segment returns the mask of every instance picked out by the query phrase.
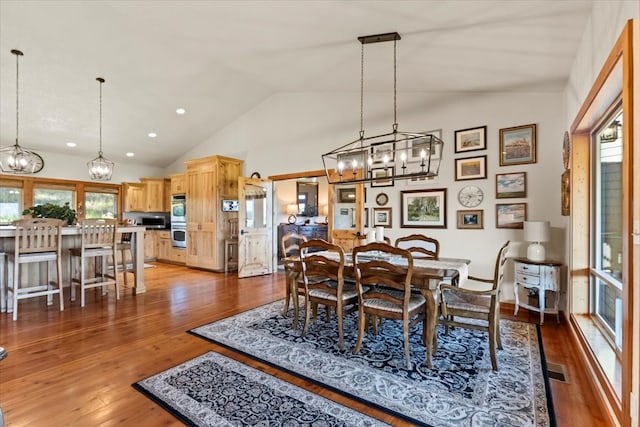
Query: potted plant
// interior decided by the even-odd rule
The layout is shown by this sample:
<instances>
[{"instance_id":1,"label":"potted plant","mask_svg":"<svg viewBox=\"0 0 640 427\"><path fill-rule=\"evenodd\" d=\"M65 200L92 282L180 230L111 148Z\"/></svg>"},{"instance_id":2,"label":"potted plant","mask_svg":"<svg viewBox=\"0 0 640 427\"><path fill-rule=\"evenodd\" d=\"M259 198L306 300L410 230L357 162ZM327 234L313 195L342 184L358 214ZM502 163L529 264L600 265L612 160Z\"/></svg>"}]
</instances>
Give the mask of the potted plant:
<instances>
[{"instance_id":1,"label":"potted plant","mask_svg":"<svg viewBox=\"0 0 640 427\"><path fill-rule=\"evenodd\" d=\"M50 203L46 203L41 205L37 205L24 210L21 215L31 215L32 218L47 218L60 219L65 221L66 225L72 225L76 222L77 216L76 211L70 207L68 202L62 206Z\"/></svg>"}]
</instances>

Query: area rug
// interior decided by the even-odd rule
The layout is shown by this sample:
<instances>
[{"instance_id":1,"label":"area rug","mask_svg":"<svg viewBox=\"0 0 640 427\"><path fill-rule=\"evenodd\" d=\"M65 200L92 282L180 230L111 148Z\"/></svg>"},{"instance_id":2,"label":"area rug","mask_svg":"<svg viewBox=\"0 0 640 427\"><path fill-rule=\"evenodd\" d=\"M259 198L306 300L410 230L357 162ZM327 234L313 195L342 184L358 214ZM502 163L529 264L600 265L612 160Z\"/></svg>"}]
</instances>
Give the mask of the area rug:
<instances>
[{"instance_id":1,"label":"area rug","mask_svg":"<svg viewBox=\"0 0 640 427\"><path fill-rule=\"evenodd\" d=\"M133 387L162 406L183 422L191 426L349 426L375 427L388 425L272 376L234 360L213 352L209 352L132 385Z\"/></svg>"},{"instance_id":2,"label":"area rug","mask_svg":"<svg viewBox=\"0 0 640 427\"><path fill-rule=\"evenodd\" d=\"M344 318L345 342L344 351L339 351L335 315L329 323L322 319L310 326L308 333L302 337L299 330L292 330L292 310L286 318L281 315L282 301L273 303L193 329L190 333L231 349L419 425L434 426L555 426L555 419L539 332L537 325L501 320L502 349L498 353L499 371L492 372L486 333L458 328L452 329L446 336L442 327L438 327L438 350L433 357L433 369L426 368L424 347L421 342L421 324L417 325L410 331L412 369L405 368L401 324L386 320L376 335L368 333L358 354L351 353L357 338L357 311Z\"/></svg>"}]
</instances>

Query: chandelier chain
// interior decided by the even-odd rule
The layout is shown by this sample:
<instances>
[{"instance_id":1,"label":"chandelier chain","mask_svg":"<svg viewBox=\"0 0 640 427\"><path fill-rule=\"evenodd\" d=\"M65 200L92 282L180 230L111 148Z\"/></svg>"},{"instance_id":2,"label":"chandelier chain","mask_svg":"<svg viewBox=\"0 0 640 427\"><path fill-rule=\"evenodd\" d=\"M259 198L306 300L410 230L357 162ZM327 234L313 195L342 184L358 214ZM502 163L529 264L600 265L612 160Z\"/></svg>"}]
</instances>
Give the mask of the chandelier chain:
<instances>
[{"instance_id":1,"label":"chandelier chain","mask_svg":"<svg viewBox=\"0 0 640 427\"><path fill-rule=\"evenodd\" d=\"M364 114L363 108L364 92L364 44L361 44L361 80L360 113L360 139L363 139L364 135L364 118L363 120Z\"/></svg>"},{"instance_id":2,"label":"chandelier chain","mask_svg":"<svg viewBox=\"0 0 640 427\"><path fill-rule=\"evenodd\" d=\"M103 79L98 79L99 83L99 156L102 156L102 103L102 85L104 81Z\"/></svg>"},{"instance_id":3,"label":"chandelier chain","mask_svg":"<svg viewBox=\"0 0 640 427\"><path fill-rule=\"evenodd\" d=\"M19 137L18 138L19 132L19 58L20 54L16 52L15 54L16 56L16 145L18 145Z\"/></svg>"},{"instance_id":4,"label":"chandelier chain","mask_svg":"<svg viewBox=\"0 0 640 427\"><path fill-rule=\"evenodd\" d=\"M396 52L397 40L394 38L393 60L394 59L393 65L394 83L394 115L393 132L397 132L398 125L397 120L397 68L396 64L397 60L396 59L397 55Z\"/></svg>"}]
</instances>

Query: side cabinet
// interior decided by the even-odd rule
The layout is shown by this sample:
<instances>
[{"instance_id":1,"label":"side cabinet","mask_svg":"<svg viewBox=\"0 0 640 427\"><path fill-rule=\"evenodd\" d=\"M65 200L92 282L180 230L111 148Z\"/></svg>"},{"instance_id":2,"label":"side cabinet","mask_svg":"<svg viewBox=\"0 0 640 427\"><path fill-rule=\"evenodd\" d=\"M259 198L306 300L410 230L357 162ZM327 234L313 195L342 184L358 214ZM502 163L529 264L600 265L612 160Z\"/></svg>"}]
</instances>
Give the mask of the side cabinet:
<instances>
[{"instance_id":1,"label":"side cabinet","mask_svg":"<svg viewBox=\"0 0 640 427\"><path fill-rule=\"evenodd\" d=\"M284 257L282 253L281 243L282 237L288 233L294 232L304 236L309 240L314 239L320 239L327 240L328 234L328 227L325 225L307 225L285 224L280 224L278 227L278 259L282 259Z\"/></svg>"}]
</instances>

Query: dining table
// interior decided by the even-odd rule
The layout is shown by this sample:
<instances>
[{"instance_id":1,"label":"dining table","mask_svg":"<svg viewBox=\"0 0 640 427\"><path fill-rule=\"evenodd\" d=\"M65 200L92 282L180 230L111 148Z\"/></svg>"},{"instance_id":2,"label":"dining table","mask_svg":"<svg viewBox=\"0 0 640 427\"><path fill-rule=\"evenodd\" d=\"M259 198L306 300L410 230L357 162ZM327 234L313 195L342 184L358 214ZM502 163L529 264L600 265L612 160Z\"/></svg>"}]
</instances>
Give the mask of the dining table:
<instances>
[{"instance_id":1,"label":"dining table","mask_svg":"<svg viewBox=\"0 0 640 427\"><path fill-rule=\"evenodd\" d=\"M437 259L416 257L414 259L413 273L411 279L411 285L423 295L426 301L427 328L425 345L427 367L432 368L431 357L437 346L434 338L438 320L438 285L442 282L457 284L464 282L468 276L468 265L472 262L468 259L441 257ZM283 311L283 315L287 314L289 298L293 297L294 318L292 328L297 329L299 308L298 295L298 283L302 269L302 262L298 255L283 258L283 263L285 268L287 292L287 297ZM354 266L351 254L345 254L344 278L348 280L355 280ZM398 257L381 258L397 266L407 266L406 260ZM322 255L330 259L338 260L337 253L324 251L315 253L313 255ZM376 253L370 256L375 257Z\"/></svg>"}]
</instances>

